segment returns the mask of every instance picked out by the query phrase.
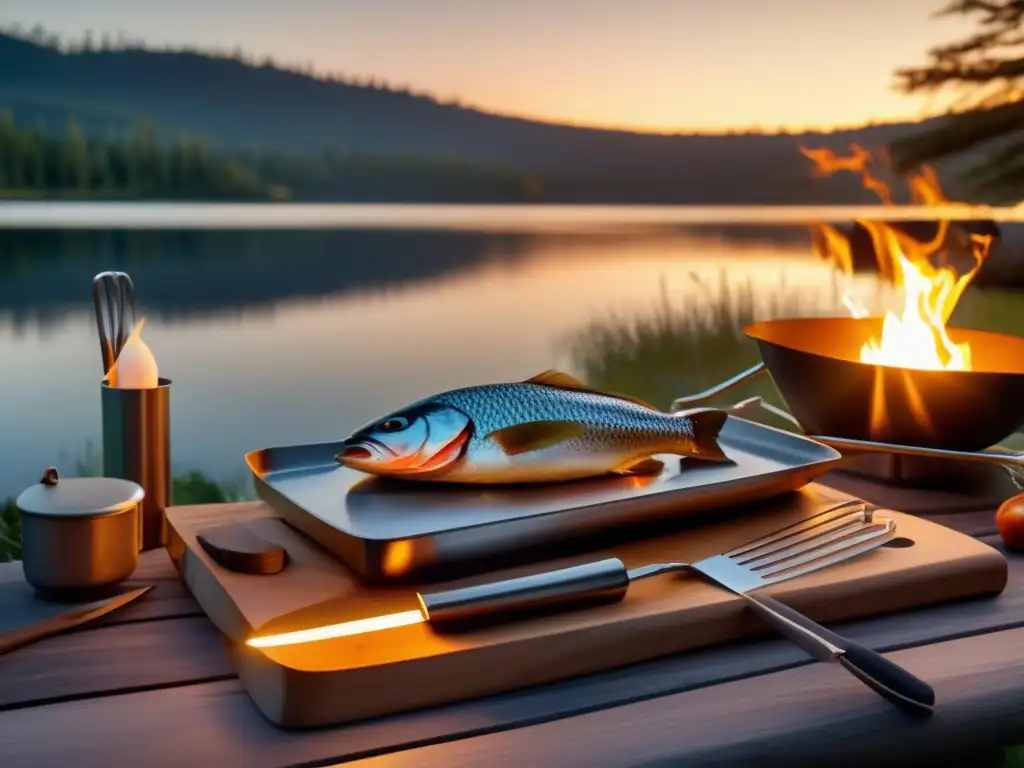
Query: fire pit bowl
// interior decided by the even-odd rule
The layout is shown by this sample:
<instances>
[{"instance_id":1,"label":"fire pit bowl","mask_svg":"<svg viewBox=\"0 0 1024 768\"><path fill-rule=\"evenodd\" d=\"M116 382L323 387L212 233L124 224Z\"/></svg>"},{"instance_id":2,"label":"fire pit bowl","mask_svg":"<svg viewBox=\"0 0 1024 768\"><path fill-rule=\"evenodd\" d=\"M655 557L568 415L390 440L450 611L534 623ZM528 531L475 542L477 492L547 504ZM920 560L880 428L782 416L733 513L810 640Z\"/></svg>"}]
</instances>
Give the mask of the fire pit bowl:
<instances>
[{"instance_id":1,"label":"fire pit bowl","mask_svg":"<svg viewBox=\"0 0 1024 768\"><path fill-rule=\"evenodd\" d=\"M1024 424L1024 339L1003 334L958 328L947 329L952 342L969 342L972 352L972 370L926 370L892 367L859 362L861 345L882 333L882 318L802 318L758 322L746 327L743 333L758 343L763 363L704 393L674 401L673 411L698 404L767 371L796 420L808 435L972 453L993 446Z\"/></svg>"}]
</instances>

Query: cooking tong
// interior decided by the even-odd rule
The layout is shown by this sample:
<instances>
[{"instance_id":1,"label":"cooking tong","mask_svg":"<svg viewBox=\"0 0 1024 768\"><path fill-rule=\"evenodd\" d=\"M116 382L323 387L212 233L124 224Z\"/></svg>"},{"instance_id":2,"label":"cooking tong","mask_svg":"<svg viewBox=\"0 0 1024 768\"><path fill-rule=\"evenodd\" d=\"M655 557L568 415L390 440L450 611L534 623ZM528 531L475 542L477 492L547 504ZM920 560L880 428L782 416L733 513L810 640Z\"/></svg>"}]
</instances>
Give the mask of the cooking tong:
<instances>
[{"instance_id":1,"label":"cooking tong","mask_svg":"<svg viewBox=\"0 0 1024 768\"><path fill-rule=\"evenodd\" d=\"M136 324L136 309L133 284L130 277L127 273L116 271L105 271L96 275L93 280L93 298L104 374L109 373Z\"/></svg>"}]
</instances>

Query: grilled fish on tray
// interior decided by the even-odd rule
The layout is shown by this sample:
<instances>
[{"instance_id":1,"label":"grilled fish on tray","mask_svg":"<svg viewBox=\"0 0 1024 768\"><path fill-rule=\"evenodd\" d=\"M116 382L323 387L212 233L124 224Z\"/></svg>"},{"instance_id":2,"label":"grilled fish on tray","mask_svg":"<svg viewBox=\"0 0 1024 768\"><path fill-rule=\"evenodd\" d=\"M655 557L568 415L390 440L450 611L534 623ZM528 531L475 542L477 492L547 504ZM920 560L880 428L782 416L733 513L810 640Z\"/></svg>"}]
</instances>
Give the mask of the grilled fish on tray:
<instances>
[{"instance_id":1,"label":"grilled fish on tray","mask_svg":"<svg viewBox=\"0 0 1024 768\"><path fill-rule=\"evenodd\" d=\"M369 474L415 480L466 483L516 483L559 482L610 474L657 475L664 465L652 456L666 454L718 462L729 462L717 439L728 416L724 410L705 408L669 414L634 398L598 391L562 372L547 371L523 382L474 386L437 394L385 416L353 433L335 459L340 464Z\"/></svg>"}]
</instances>

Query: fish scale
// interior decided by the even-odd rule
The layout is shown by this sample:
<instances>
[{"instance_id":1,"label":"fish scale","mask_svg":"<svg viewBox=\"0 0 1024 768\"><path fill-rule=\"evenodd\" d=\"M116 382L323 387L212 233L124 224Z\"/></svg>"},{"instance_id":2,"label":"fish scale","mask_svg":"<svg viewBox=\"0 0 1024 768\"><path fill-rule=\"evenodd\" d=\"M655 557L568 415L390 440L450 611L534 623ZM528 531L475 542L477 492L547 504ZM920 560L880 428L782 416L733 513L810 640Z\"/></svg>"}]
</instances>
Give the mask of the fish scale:
<instances>
[{"instance_id":1,"label":"fish scale","mask_svg":"<svg viewBox=\"0 0 1024 768\"><path fill-rule=\"evenodd\" d=\"M346 441L347 449L338 455L341 463L370 473L414 479L472 483L555 482L619 472L654 474L663 466L651 458L661 453L719 461L728 460L716 440L727 415L715 408L670 415L633 399L594 390L562 373L550 371L523 382L481 385L456 389L427 398L363 428Z\"/></svg>"},{"instance_id":2,"label":"fish scale","mask_svg":"<svg viewBox=\"0 0 1024 768\"><path fill-rule=\"evenodd\" d=\"M614 396L559 389L530 383L513 383L474 387L451 391L431 399L435 402L450 405L470 415L475 429L466 450L467 461L446 474L445 479L454 481L498 477L514 470L543 480L554 474L576 477L598 474L593 467L602 464L608 472L618 463L626 464L664 452L681 452L695 450L693 422L684 415L672 416ZM488 436L507 427L538 421L568 421L588 427L584 435L521 455L510 457Z\"/></svg>"},{"instance_id":3,"label":"fish scale","mask_svg":"<svg viewBox=\"0 0 1024 768\"><path fill-rule=\"evenodd\" d=\"M479 441L495 431L526 422L547 420L567 421L639 434L657 433L683 438L694 438L692 421L684 416L672 416L614 396L565 390L529 383L512 383L479 386L455 390L433 397L432 401L450 405L464 411L473 419L475 430L474 440Z\"/></svg>"}]
</instances>

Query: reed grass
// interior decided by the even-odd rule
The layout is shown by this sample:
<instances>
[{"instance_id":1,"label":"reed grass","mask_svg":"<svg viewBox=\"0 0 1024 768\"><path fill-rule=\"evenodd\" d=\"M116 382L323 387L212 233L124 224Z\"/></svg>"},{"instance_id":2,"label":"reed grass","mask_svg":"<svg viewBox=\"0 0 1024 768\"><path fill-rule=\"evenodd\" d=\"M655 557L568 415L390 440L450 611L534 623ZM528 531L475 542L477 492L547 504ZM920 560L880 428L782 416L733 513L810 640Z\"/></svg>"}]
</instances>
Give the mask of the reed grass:
<instances>
[{"instance_id":1,"label":"reed grass","mask_svg":"<svg viewBox=\"0 0 1024 768\"><path fill-rule=\"evenodd\" d=\"M782 279L777 290L768 292L749 281L744 283L728 282L723 271L716 291L707 286L709 299L698 304L673 302L663 281L660 294L649 309L626 315L613 312L588 324L568 339L569 357L583 379L597 387L638 397L664 409L677 397L698 393L730 378L761 361L756 343L743 336L743 328L754 321L783 317L820 316L823 302L808 289L789 286ZM762 378L741 386L712 400L708 404L730 404L757 394L780 408L786 405L768 379ZM792 428L788 422L766 414L765 422L781 428ZM842 293L838 284L833 286L838 307Z\"/></svg>"}]
</instances>

